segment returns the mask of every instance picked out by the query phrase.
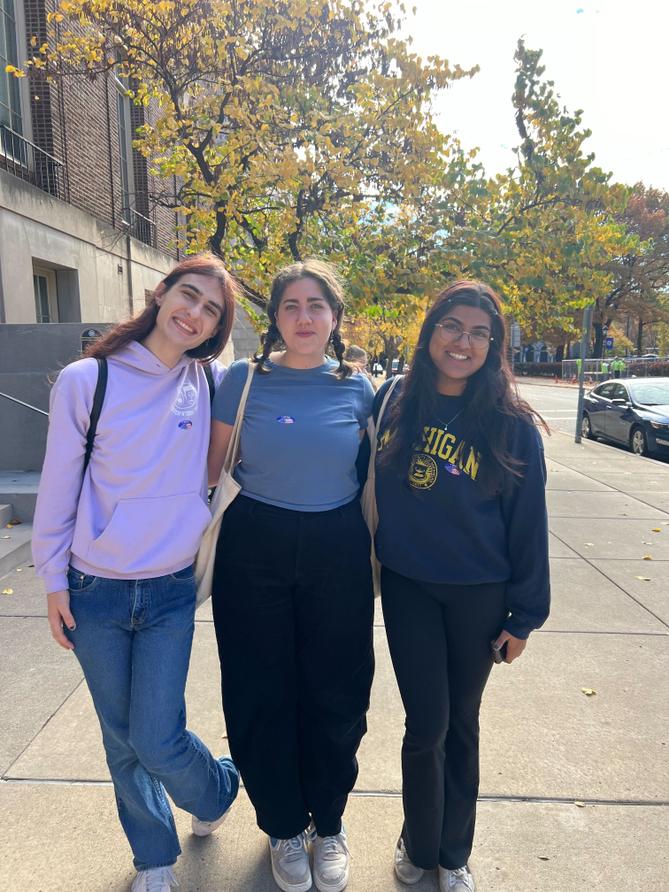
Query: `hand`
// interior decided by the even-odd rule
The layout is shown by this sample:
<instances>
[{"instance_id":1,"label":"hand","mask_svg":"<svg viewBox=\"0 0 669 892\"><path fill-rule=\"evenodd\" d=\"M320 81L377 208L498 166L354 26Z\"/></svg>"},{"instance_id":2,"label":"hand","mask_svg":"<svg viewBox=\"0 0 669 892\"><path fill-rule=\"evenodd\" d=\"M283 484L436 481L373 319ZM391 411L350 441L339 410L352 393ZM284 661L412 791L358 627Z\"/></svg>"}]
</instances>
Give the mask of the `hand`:
<instances>
[{"instance_id":1,"label":"hand","mask_svg":"<svg viewBox=\"0 0 669 892\"><path fill-rule=\"evenodd\" d=\"M504 662L511 663L523 653L527 643L526 639L517 638L507 631L503 630L495 641L494 646L500 650L506 642Z\"/></svg>"},{"instance_id":2,"label":"hand","mask_svg":"<svg viewBox=\"0 0 669 892\"><path fill-rule=\"evenodd\" d=\"M74 630L77 626L70 610L70 595L68 590L64 590L51 593L47 595L48 609L48 619L52 635L56 642L65 649L74 650L74 646L65 635L63 629L64 624L70 630Z\"/></svg>"}]
</instances>

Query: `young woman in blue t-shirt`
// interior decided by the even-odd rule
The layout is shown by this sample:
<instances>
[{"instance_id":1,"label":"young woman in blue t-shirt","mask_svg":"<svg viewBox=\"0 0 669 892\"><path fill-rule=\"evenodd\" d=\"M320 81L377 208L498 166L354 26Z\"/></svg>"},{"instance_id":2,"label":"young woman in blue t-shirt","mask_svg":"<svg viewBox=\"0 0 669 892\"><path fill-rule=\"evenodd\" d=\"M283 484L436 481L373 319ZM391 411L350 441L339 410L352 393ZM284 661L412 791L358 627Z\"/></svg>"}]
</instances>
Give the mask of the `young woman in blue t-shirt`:
<instances>
[{"instance_id":1,"label":"young woman in blue t-shirt","mask_svg":"<svg viewBox=\"0 0 669 892\"><path fill-rule=\"evenodd\" d=\"M531 408L517 396L506 358L506 336L500 301L492 289L480 282L460 281L443 291L425 318L409 373L391 393L389 407L381 420L377 458L376 492L379 517L376 547L381 564L382 601L390 651L406 713L406 728L402 750L404 823L395 853L395 875L406 884L418 883L426 869L438 868L441 892L471 892L476 884L467 864L472 847L479 776L478 731L480 701L494 659L510 663L522 653L529 633L545 621L549 607L548 547L543 450ZM376 414L387 389L385 384L377 395Z\"/></svg>"},{"instance_id":2,"label":"young woman in blue t-shirt","mask_svg":"<svg viewBox=\"0 0 669 892\"><path fill-rule=\"evenodd\" d=\"M257 814L258 826L268 834L273 875L284 892L306 892L312 885L308 846L313 849L313 879L320 890L342 891L348 881L349 855L341 818L357 774L356 752L365 729L373 667L372 633L373 603L369 535L361 513L355 464L361 437L371 411L373 392L369 380L344 363L340 327L344 307L340 285L332 267L312 259L283 269L274 280L268 309L269 321L246 404L241 435L241 460L234 474L242 489L224 515L217 551L212 600L222 673L223 703L230 748ZM215 397L209 464L210 482L218 480L248 370L248 361L234 362ZM338 361L326 356L330 343Z\"/></svg>"}]
</instances>

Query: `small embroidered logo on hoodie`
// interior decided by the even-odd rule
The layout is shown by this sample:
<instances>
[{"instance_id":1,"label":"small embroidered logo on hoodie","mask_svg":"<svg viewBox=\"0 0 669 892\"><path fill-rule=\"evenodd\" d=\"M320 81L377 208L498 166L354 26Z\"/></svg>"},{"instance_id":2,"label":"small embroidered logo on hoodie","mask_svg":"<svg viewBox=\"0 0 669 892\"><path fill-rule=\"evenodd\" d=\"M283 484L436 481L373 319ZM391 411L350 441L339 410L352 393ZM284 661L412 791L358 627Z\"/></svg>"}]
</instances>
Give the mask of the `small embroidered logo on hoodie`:
<instances>
[{"instance_id":1,"label":"small embroidered logo on hoodie","mask_svg":"<svg viewBox=\"0 0 669 892\"><path fill-rule=\"evenodd\" d=\"M179 392L172 407L172 413L178 416L185 417L189 417L195 414L197 406L197 390L192 383L184 383Z\"/></svg>"},{"instance_id":2,"label":"small embroidered logo on hoodie","mask_svg":"<svg viewBox=\"0 0 669 892\"><path fill-rule=\"evenodd\" d=\"M281 415L276 418L276 422L283 424L295 424L295 419L288 415Z\"/></svg>"},{"instance_id":3,"label":"small embroidered logo on hoodie","mask_svg":"<svg viewBox=\"0 0 669 892\"><path fill-rule=\"evenodd\" d=\"M191 421L189 420L183 420L178 423L178 428L180 429L187 430L191 429L193 425Z\"/></svg>"}]
</instances>

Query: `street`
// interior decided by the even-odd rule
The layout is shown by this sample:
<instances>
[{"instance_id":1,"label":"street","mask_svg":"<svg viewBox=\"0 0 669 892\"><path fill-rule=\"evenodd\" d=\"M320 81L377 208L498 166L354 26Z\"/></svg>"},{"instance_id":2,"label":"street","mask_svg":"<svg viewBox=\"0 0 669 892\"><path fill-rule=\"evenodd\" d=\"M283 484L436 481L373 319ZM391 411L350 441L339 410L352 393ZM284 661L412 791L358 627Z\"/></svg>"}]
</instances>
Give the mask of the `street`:
<instances>
[{"instance_id":1,"label":"street","mask_svg":"<svg viewBox=\"0 0 669 892\"><path fill-rule=\"evenodd\" d=\"M578 399L578 388L549 385L519 383L518 388L521 395L544 419L549 425L552 430L559 430L574 436L575 432L577 403ZM598 445L618 450L627 451L623 446L603 441L595 440ZM666 464L667 460L663 457L648 456L649 460L657 461L662 464ZM585 388L586 393L594 386L588 383Z\"/></svg>"},{"instance_id":2,"label":"street","mask_svg":"<svg viewBox=\"0 0 669 892\"><path fill-rule=\"evenodd\" d=\"M521 395L542 416L552 429L558 429L570 434L574 435L575 431L576 414L578 395L578 387L570 388L552 385L519 384L518 388ZM586 390L590 389L589 385Z\"/></svg>"}]
</instances>

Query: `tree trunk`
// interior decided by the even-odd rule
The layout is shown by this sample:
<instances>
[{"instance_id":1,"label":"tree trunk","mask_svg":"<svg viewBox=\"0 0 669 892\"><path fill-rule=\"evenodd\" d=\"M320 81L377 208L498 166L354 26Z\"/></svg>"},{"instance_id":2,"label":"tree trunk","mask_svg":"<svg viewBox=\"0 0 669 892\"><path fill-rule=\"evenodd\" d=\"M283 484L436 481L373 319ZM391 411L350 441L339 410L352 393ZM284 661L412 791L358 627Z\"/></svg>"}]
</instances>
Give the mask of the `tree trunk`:
<instances>
[{"instance_id":1,"label":"tree trunk","mask_svg":"<svg viewBox=\"0 0 669 892\"><path fill-rule=\"evenodd\" d=\"M594 322L593 325L594 340L592 354L592 358L601 358L603 351L603 339L602 322Z\"/></svg>"},{"instance_id":2,"label":"tree trunk","mask_svg":"<svg viewBox=\"0 0 669 892\"><path fill-rule=\"evenodd\" d=\"M642 318L638 318L638 326L636 344L637 355L642 355L643 350L642 347L643 340L644 322Z\"/></svg>"},{"instance_id":3,"label":"tree trunk","mask_svg":"<svg viewBox=\"0 0 669 892\"><path fill-rule=\"evenodd\" d=\"M555 362L562 362L565 352L565 344L560 344L557 348L555 354Z\"/></svg>"}]
</instances>

